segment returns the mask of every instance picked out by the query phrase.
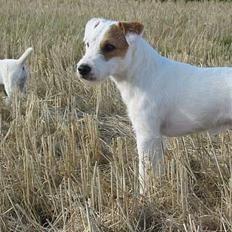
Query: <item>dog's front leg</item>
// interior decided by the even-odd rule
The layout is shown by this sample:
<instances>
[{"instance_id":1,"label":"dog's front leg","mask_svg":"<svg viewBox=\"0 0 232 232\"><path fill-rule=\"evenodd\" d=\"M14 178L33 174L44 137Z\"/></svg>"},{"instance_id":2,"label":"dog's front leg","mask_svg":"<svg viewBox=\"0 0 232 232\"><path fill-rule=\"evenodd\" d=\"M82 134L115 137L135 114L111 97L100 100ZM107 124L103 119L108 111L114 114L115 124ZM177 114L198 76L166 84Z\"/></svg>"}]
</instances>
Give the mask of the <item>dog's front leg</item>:
<instances>
[{"instance_id":1,"label":"dog's front leg","mask_svg":"<svg viewBox=\"0 0 232 232\"><path fill-rule=\"evenodd\" d=\"M158 165L160 160L162 160L163 156L162 143L162 139L160 135L153 136L143 136L139 135L141 136L137 136L137 145L139 157L139 173L140 189L140 193L143 194L146 192L147 188L148 181L151 173L151 169L152 167L153 174L156 175L158 174Z\"/></svg>"},{"instance_id":2,"label":"dog's front leg","mask_svg":"<svg viewBox=\"0 0 232 232\"><path fill-rule=\"evenodd\" d=\"M10 86L6 85L4 87L6 95L5 99L4 97L4 102L6 105L10 105L12 98L12 93L13 95L12 91L12 88Z\"/></svg>"}]
</instances>

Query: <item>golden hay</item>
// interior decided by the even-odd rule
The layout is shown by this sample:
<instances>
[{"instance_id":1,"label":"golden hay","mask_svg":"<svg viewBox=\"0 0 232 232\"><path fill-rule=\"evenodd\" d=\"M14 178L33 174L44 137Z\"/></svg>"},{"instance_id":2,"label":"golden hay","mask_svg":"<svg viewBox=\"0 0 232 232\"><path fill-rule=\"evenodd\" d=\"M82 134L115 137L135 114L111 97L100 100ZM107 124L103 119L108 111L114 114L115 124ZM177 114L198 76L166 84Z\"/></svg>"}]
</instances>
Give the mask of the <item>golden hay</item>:
<instances>
[{"instance_id":1,"label":"golden hay","mask_svg":"<svg viewBox=\"0 0 232 232\"><path fill-rule=\"evenodd\" d=\"M132 130L118 92L113 84L109 82L93 88L86 87L76 79L73 67L83 53L82 37L85 23L90 17L97 16L123 20L139 20L145 25L145 37L161 54L177 60L204 66L224 66L232 64L232 29L231 24L232 12L230 3L204 2L188 2L181 1L164 3L148 0L141 1L105 0L50 0L34 0L8 1L0 0L0 58L17 56L28 46L34 46L34 53L28 65L30 73L27 98L19 101L16 97L10 110L0 100L0 231L64 231L183 231L187 232L206 231L232 231L232 184L230 183L232 154L231 132L227 131L217 136L211 136L206 133L169 140L165 163L165 175L151 180L149 192L145 197L138 196L138 174L136 145Z\"/></svg>"}]
</instances>

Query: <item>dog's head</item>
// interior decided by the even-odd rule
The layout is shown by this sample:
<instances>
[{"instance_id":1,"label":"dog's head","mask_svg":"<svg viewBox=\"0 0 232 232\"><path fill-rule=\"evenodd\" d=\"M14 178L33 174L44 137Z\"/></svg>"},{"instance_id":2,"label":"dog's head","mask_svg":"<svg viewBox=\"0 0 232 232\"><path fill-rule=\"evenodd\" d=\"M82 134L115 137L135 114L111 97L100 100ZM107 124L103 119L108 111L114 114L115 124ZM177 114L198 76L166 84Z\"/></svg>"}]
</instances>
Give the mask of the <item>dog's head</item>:
<instances>
[{"instance_id":1,"label":"dog's head","mask_svg":"<svg viewBox=\"0 0 232 232\"><path fill-rule=\"evenodd\" d=\"M129 65L132 59L133 53L133 49L135 48L137 40L143 33L143 25L137 22L122 22L112 21L104 19L98 18L93 18L87 22L85 29L84 41L86 50L84 55L77 65L77 74L79 78L91 82L96 82L101 81L106 79L110 76L118 75L122 74Z\"/></svg>"},{"instance_id":2,"label":"dog's head","mask_svg":"<svg viewBox=\"0 0 232 232\"><path fill-rule=\"evenodd\" d=\"M1 68L2 72L2 77L5 91L8 98L10 98L15 91L16 90L17 90L21 93L25 94L25 89L27 77L27 72L25 63L27 59L32 52L33 50L32 48L28 48L19 59L7 59L2 61L3 67Z\"/></svg>"}]
</instances>

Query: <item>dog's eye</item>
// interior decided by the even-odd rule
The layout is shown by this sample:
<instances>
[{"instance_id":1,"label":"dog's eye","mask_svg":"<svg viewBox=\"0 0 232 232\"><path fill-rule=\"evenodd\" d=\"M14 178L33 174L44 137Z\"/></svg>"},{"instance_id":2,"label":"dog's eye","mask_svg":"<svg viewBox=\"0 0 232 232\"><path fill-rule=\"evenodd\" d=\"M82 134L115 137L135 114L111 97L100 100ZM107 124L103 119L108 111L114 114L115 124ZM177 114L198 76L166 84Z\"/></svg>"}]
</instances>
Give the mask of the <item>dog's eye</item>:
<instances>
[{"instance_id":1,"label":"dog's eye","mask_svg":"<svg viewBox=\"0 0 232 232\"><path fill-rule=\"evenodd\" d=\"M86 46L89 47L89 43L87 41Z\"/></svg>"},{"instance_id":2,"label":"dog's eye","mask_svg":"<svg viewBox=\"0 0 232 232\"><path fill-rule=\"evenodd\" d=\"M103 51L106 52L110 52L116 49L117 48L113 45L108 43L109 44L105 44L104 48L103 46Z\"/></svg>"}]
</instances>

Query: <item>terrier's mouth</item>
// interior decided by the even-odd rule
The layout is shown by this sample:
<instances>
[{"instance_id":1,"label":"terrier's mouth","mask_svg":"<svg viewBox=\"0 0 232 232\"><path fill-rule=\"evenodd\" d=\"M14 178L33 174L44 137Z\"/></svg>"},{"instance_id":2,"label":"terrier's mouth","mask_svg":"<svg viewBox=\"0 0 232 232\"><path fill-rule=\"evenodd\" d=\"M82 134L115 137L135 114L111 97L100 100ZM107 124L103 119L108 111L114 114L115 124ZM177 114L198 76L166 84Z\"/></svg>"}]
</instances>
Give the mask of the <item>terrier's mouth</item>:
<instances>
[{"instance_id":1,"label":"terrier's mouth","mask_svg":"<svg viewBox=\"0 0 232 232\"><path fill-rule=\"evenodd\" d=\"M96 77L90 74L86 75L79 75L81 74L77 75L81 78L80 79L87 81L96 81Z\"/></svg>"}]
</instances>

